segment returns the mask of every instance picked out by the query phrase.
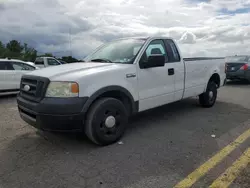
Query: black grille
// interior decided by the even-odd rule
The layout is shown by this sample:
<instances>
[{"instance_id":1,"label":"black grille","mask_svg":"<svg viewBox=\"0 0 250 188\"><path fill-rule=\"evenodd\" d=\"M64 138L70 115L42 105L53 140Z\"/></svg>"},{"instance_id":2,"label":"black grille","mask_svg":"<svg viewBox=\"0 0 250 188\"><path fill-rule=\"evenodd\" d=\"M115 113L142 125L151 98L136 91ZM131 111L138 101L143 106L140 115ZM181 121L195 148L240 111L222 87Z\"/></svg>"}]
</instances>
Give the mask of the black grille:
<instances>
[{"instance_id":1,"label":"black grille","mask_svg":"<svg viewBox=\"0 0 250 188\"><path fill-rule=\"evenodd\" d=\"M41 77L33 76L28 76L26 75L22 77L20 85L20 96L22 96L24 98L29 100L38 102L44 97L47 87L49 83L49 79Z\"/></svg>"}]
</instances>

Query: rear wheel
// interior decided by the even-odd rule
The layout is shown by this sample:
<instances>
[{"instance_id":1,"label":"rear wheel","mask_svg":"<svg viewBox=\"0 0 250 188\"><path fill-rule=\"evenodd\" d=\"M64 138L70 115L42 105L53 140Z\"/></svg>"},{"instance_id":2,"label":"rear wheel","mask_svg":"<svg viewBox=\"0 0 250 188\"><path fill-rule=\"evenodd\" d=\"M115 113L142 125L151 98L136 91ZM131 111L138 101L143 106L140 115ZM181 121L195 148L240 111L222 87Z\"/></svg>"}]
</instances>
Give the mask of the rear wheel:
<instances>
[{"instance_id":1,"label":"rear wheel","mask_svg":"<svg viewBox=\"0 0 250 188\"><path fill-rule=\"evenodd\" d=\"M102 98L94 102L94 103L91 107L89 113L88 111L85 127L85 132L88 138L95 143L99 145L108 145L113 143L119 140L123 135L125 131L127 123L128 117L128 113L125 107L122 102L114 98Z\"/></svg>"},{"instance_id":2,"label":"rear wheel","mask_svg":"<svg viewBox=\"0 0 250 188\"><path fill-rule=\"evenodd\" d=\"M208 84L207 88L205 93L201 94L199 97L199 101L202 106L207 108L211 107L215 104L217 97L217 87L215 82L211 81Z\"/></svg>"}]
</instances>

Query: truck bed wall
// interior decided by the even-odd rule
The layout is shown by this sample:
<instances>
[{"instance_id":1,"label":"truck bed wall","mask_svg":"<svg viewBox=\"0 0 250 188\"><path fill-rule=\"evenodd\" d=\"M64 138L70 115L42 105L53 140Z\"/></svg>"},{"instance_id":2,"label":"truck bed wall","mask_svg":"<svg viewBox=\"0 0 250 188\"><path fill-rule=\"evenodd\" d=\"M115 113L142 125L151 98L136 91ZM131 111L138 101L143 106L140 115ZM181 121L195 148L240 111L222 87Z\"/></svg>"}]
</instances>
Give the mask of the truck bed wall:
<instances>
[{"instance_id":1,"label":"truck bed wall","mask_svg":"<svg viewBox=\"0 0 250 188\"><path fill-rule=\"evenodd\" d=\"M202 93L206 90L207 84L210 78L214 73L218 73L220 76L221 82L223 82L225 76L224 72L224 68L225 64L224 58L218 58L200 57L197 57L193 58L184 58L185 72L185 82L183 98L187 98L189 97L196 96Z\"/></svg>"}]
</instances>

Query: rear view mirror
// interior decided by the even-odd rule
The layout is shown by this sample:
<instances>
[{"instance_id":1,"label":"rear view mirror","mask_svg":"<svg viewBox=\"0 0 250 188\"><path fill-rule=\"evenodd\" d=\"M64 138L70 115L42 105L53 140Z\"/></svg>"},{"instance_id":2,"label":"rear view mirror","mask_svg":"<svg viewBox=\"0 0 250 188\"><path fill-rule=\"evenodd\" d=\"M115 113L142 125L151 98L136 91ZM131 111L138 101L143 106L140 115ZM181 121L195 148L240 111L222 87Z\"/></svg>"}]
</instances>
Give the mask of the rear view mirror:
<instances>
[{"instance_id":1,"label":"rear view mirror","mask_svg":"<svg viewBox=\"0 0 250 188\"><path fill-rule=\"evenodd\" d=\"M165 65L165 56L163 55L152 55L148 57L148 60L142 63L142 68L150 68L157 67L161 67Z\"/></svg>"}]
</instances>

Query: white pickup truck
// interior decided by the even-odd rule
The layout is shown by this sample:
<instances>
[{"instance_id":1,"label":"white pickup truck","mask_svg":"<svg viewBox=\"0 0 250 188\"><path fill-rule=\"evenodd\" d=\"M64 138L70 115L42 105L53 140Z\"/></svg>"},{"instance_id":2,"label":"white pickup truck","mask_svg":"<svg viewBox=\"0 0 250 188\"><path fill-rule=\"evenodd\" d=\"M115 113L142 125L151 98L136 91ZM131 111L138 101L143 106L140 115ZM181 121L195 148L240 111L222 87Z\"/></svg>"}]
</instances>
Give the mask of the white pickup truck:
<instances>
[{"instance_id":1,"label":"white pickup truck","mask_svg":"<svg viewBox=\"0 0 250 188\"><path fill-rule=\"evenodd\" d=\"M44 68L52 66L55 66L63 64L63 63L55 58L51 57L37 57L35 61L34 62L35 66L39 67L40 68Z\"/></svg>"},{"instance_id":2,"label":"white pickup truck","mask_svg":"<svg viewBox=\"0 0 250 188\"><path fill-rule=\"evenodd\" d=\"M125 131L128 118L133 114L191 97L199 96L200 104L204 107L212 107L216 101L217 95L217 89L225 84L225 63L223 58L194 58L182 59L179 49L176 44L171 38L158 37L151 37L147 38L135 38L119 39L103 45L91 54L85 58L85 62L69 64L37 70L23 76L21 82L21 90L17 98L19 112L22 119L31 125L41 130L54 131L84 131L90 140L99 145L107 145L115 142L121 138Z\"/></svg>"}]
</instances>

